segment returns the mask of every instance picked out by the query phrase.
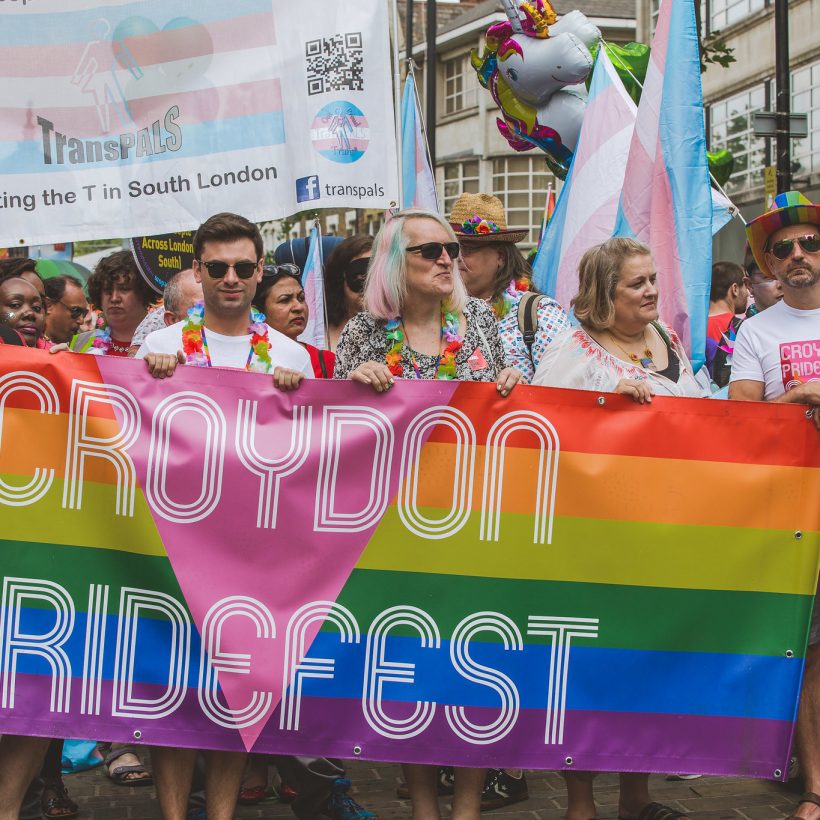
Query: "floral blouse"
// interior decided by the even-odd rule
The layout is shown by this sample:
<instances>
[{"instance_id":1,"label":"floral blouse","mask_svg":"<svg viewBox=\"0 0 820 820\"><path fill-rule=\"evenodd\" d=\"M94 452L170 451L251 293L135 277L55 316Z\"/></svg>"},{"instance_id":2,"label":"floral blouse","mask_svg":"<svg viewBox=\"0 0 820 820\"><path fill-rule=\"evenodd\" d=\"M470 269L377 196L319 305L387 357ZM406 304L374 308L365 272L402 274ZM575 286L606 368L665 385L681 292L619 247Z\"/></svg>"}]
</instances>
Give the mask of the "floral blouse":
<instances>
[{"instance_id":1,"label":"floral blouse","mask_svg":"<svg viewBox=\"0 0 820 820\"><path fill-rule=\"evenodd\" d=\"M560 331L570 327L569 320L560 305L553 299L544 295L540 296L537 309L537 323L531 358L528 352L519 323L519 304L526 292L519 291L512 296L508 312L498 320L498 330L510 364L523 374L525 383L531 382L535 372L549 345Z\"/></svg>"},{"instance_id":2,"label":"floral blouse","mask_svg":"<svg viewBox=\"0 0 820 820\"><path fill-rule=\"evenodd\" d=\"M456 379L466 381L494 382L501 370L508 366L506 355L498 334L495 317L488 305L481 300L470 298L464 310L466 329L463 345L456 355ZM356 368L368 361L384 362L388 347L384 321L378 320L363 311L354 317L346 325L340 337L336 350L335 379L347 379ZM438 357L413 351L422 379L434 379L438 365ZM402 377L408 379L416 378L406 342L401 361L403 372Z\"/></svg>"}]
</instances>

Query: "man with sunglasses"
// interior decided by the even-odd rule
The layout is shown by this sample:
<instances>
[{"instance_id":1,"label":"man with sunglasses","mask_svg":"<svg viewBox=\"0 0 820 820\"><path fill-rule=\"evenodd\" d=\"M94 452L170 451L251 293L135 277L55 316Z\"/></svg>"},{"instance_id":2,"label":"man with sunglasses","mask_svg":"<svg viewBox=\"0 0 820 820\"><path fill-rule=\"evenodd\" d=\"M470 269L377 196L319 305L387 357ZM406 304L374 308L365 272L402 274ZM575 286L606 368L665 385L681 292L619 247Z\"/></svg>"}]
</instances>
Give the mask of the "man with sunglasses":
<instances>
[{"instance_id":1,"label":"man with sunglasses","mask_svg":"<svg viewBox=\"0 0 820 820\"><path fill-rule=\"evenodd\" d=\"M777 278L782 288L783 299L742 323L735 343L729 393L730 399L800 403L808 405L807 413L820 431L820 205L813 204L797 191L777 195L772 209L748 224L746 230L751 250L762 274ZM805 791L791 817L812 820L820 820L820 597L815 597L797 724L797 750L804 779Z\"/></svg>"},{"instance_id":2,"label":"man with sunglasses","mask_svg":"<svg viewBox=\"0 0 820 820\"><path fill-rule=\"evenodd\" d=\"M263 275L263 242L257 226L239 215L223 213L211 217L197 229L193 242L195 258L193 265L194 279L202 285L204 318L199 322L197 304L189 311L187 319L148 335L135 357L144 358L152 375L159 378L170 376L178 364L196 364L200 366L232 367L272 373L276 388L294 389L304 376L312 376L309 356L303 347L268 325L264 325L269 343L269 365L263 369L250 347L252 317L251 305L257 286ZM201 352L197 356L184 349L183 330L190 336L189 323L197 324L195 331L202 341Z\"/></svg>"},{"instance_id":3,"label":"man with sunglasses","mask_svg":"<svg viewBox=\"0 0 820 820\"><path fill-rule=\"evenodd\" d=\"M61 275L44 280L46 308L45 336L54 344L69 343L78 332L88 310L88 305L80 280L68 275Z\"/></svg>"},{"instance_id":4,"label":"man with sunglasses","mask_svg":"<svg viewBox=\"0 0 820 820\"><path fill-rule=\"evenodd\" d=\"M251 304L263 272L263 242L258 226L243 217L229 213L221 213L211 217L200 226L194 237L194 279L202 285L203 300L189 309L186 319L149 334L135 357L145 359L150 373L157 378L170 377L179 363L204 367L229 367L272 373L275 387L285 390L294 389L305 376L312 377L310 358L302 346L264 323L257 323L251 310ZM152 747L151 753L155 786L163 820L185 820L198 750ZM205 797L208 819L229 820L234 814L247 757L243 752L205 751ZM263 335L268 341L267 356L261 358L251 344L252 332ZM189 349L191 335L198 337L196 349ZM188 341L183 341L183 327Z\"/></svg>"}]
</instances>

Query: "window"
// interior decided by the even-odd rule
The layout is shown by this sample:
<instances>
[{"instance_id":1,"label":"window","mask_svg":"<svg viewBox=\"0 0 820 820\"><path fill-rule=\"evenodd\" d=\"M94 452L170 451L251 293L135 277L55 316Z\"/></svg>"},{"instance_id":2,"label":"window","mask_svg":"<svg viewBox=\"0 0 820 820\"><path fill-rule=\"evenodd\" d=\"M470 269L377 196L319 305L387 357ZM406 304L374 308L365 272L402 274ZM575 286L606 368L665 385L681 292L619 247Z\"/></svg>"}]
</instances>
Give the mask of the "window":
<instances>
[{"instance_id":1,"label":"window","mask_svg":"<svg viewBox=\"0 0 820 820\"><path fill-rule=\"evenodd\" d=\"M345 212L345 228L347 236L352 236L356 233L357 221L357 210L349 210Z\"/></svg>"},{"instance_id":2,"label":"window","mask_svg":"<svg viewBox=\"0 0 820 820\"><path fill-rule=\"evenodd\" d=\"M470 62L469 55L462 55L455 58L446 60L443 64L444 84L444 93L443 102L445 115L455 114L473 107L477 105L477 96L478 82L476 74Z\"/></svg>"},{"instance_id":3,"label":"window","mask_svg":"<svg viewBox=\"0 0 820 820\"><path fill-rule=\"evenodd\" d=\"M765 109L765 87L761 84L737 95L710 106L710 137L709 146L712 151L727 149L734 155L734 171L726 186L729 193L760 186L762 180L762 171L765 160L765 140L753 136L752 114Z\"/></svg>"},{"instance_id":4,"label":"window","mask_svg":"<svg viewBox=\"0 0 820 820\"><path fill-rule=\"evenodd\" d=\"M479 163L477 159L461 162L455 162L444 165L444 188L442 200L445 214L449 214L455 201L461 193L467 192L472 193L479 192Z\"/></svg>"},{"instance_id":5,"label":"window","mask_svg":"<svg viewBox=\"0 0 820 820\"><path fill-rule=\"evenodd\" d=\"M804 174L820 170L820 61L791 72L791 88L792 94L791 107L792 113L804 113L808 115L808 127L809 135L806 139L792 141L792 169L794 174Z\"/></svg>"},{"instance_id":6,"label":"window","mask_svg":"<svg viewBox=\"0 0 820 820\"><path fill-rule=\"evenodd\" d=\"M492 192L500 198L505 207L509 228L525 228L529 230L529 237L521 244L535 246L540 236L541 225L544 215L548 188L551 183L555 189L555 179L547 170L543 159L539 157L528 157L516 156L493 159L493 175Z\"/></svg>"},{"instance_id":7,"label":"window","mask_svg":"<svg viewBox=\"0 0 820 820\"><path fill-rule=\"evenodd\" d=\"M711 0L710 27L712 31L723 29L734 24L753 13L767 6L767 0Z\"/></svg>"},{"instance_id":8,"label":"window","mask_svg":"<svg viewBox=\"0 0 820 820\"><path fill-rule=\"evenodd\" d=\"M339 224L339 218L338 214L331 214L326 217L325 222L326 228L325 235L335 236L338 234Z\"/></svg>"}]
</instances>

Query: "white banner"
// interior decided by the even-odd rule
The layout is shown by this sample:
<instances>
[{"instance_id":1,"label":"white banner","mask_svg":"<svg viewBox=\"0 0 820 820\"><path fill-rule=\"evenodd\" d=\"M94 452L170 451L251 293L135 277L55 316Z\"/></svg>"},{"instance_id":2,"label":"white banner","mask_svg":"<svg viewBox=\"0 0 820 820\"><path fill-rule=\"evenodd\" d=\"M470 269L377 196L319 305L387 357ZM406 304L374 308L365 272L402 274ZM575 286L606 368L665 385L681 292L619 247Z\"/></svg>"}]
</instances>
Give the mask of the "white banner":
<instances>
[{"instance_id":1,"label":"white banner","mask_svg":"<svg viewBox=\"0 0 820 820\"><path fill-rule=\"evenodd\" d=\"M383 209L399 198L387 12L385 0L110 0L14 0L0 5L0 246L171 232L194 228L213 212L234 211L256 221L280 218L301 210L336 207Z\"/></svg>"}]
</instances>

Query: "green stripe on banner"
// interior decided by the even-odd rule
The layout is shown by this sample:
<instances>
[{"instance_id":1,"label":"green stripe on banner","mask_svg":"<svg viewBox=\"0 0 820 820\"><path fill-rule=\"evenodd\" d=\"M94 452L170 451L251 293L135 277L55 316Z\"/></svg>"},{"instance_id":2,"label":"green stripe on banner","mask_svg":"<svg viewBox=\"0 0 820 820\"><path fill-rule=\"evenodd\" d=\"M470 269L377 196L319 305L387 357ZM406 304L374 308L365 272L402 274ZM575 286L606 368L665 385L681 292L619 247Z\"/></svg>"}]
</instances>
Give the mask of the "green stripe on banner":
<instances>
[{"instance_id":1,"label":"green stripe on banner","mask_svg":"<svg viewBox=\"0 0 820 820\"><path fill-rule=\"evenodd\" d=\"M77 611L85 611L88 605L89 585L97 583L108 584L113 588L108 603L108 614L117 614L119 607L118 585L168 593L184 605L183 596L169 560L165 557L148 556L108 549L0 540L0 552L4 576L53 580L66 588L73 600ZM27 599L25 606L51 608L50 605Z\"/></svg>"},{"instance_id":2,"label":"green stripe on banner","mask_svg":"<svg viewBox=\"0 0 820 820\"><path fill-rule=\"evenodd\" d=\"M479 540L480 514L474 511L464 528L444 541L420 539L409 535L394 506L389 508L356 566L363 569L424 572L437 574L556 580L676 588L747 591L814 595L817 572L816 559L820 533L807 531L801 541L794 538L794 531L752 528L747 529L570 517L555 517L551 544L533 544L534 515L501 513L498 542ZM446 510L420 506L419 515L438 521L446 517Z\"/></svg>"},{"instance_id":3,"label":"green stripe on banner","mask_svg":"<svg viewBox=\"0 0 820 820\"><path fill-rule=\"evenodd\" d=\"M789 648L801 657L806 640L805 622L814 597L781 594L640 587L562 582L496 579L416 573L400 573L355 569L337 601L352 610L364 631L376 615L388 606L399 604L417 606L431 615L446 640L462 617L480 611L498 611L510 617L525 633L528 615L599 618L599 636L593 644L599 647L667 651L735 653L779 656ZM398 628L391 634L418 635L413 629ZM482 633L478 640L498 640L492 633ZM499 553L498 562L514 560ZM526 638L526 642L541 642L544 638Z\"/></svg>"}]
</instances>

